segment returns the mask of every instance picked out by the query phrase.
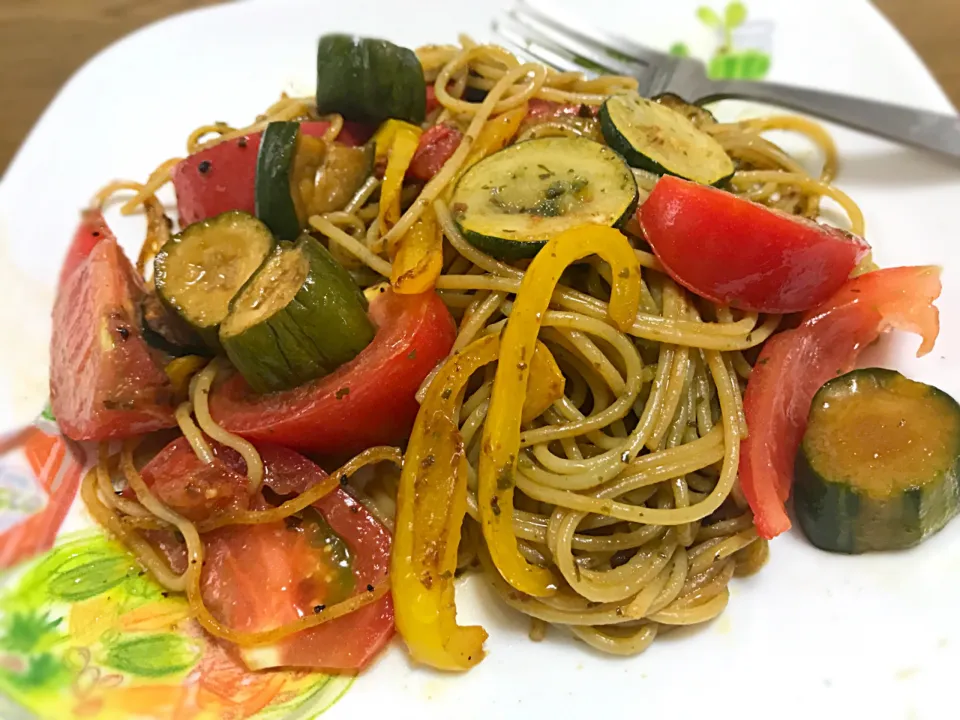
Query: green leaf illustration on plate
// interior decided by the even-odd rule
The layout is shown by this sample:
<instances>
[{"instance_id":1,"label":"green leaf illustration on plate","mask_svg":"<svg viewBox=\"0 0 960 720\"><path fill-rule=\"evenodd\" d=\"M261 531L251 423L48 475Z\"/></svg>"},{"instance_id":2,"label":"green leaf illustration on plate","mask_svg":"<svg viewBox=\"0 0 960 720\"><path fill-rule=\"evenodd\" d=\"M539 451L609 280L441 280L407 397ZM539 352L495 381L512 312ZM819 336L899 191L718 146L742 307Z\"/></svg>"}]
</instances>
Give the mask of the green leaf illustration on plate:
<instances>
[{"instance_id":1,"label":"green leaf illustration on plate","mask_svg":"<svg viewBox=\"0 0 960 720\"><path fill-rule=\"evenodd\" d=\"M47 612L28 610L21 612L15 612L8 618L0 639L0 646L12 652L25 654L48 649L64 638L57 628L62 623L62 618L50 618Z\"/></svg>"},{"instance_id":2,"label":"green leaf illustration on plate","mask_svg":"<svg viewBox=\"0 0 960 720\"><path fill-rule=\"evenodd\" d=\"M0 577L0 696L40 718L102 717L107 720L146 717L179 720L183 717L282 720L316 718L337 701L353 682L353 677L294 670L251 672L234 656L203 633L190 616L189 606L180 594L165 592L135 561L123 547L98 532L66 537L51 552Z\"/></svg>"},{"instance_id":3,"label":"green leaf illustration on plate","mask_svg":"<svg viewBox=\"0 0 960 720\"><path fill-rule=\"evenodd\" d=\"M748 9L744 3L735 0L726 5L721 15L709 6L702 6L697 9L696 16L701 23L715 32L719 42L712 56L706 60L707 74L711 79L732 79L759 80L765 77L771 67L771 56L759 48L737 48L733 30L747 27ZM670 49L670 53L679 57L691 57L690 49L685 43L677 42ZM758 31L762 33L764 29L763 24L755 24L743 37L755 37Z\"/></svg>"},{"instance_id":4,"label":"green leaf illustration on plate","mask_svg":"<svg viewBox=\"0 0 960 720\"><path fill-rule=\"evenodd\" d=\"M107 648L103 664L117 670L139 676L148 677L160 677L180 673L192 668L200 658L201 650L184 636L167 633L152 635L131 637L118 640Z\"/></svg>"},{"instance_id":5,"label":"green leaf illustration on plate","mask_svg":"<svg viewBox=\"0 0 960 720\"><path fill-rule=\"evenodd\" d=\"M27 663L26 672L18 673L11 672L6 670L2 671L3 676L14 686L22 690L41 691L61 684L69 678L69 672L61 660L50 653L44 653L39 655L32 656Z\"/></svg>"}]
</instances>

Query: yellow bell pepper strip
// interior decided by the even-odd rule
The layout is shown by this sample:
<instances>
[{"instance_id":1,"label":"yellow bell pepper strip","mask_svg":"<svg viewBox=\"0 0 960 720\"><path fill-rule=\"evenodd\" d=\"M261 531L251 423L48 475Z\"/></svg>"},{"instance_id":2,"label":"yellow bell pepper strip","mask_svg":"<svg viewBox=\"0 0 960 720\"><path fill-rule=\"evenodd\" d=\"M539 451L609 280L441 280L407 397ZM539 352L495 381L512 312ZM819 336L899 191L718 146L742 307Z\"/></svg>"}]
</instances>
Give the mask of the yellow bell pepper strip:
<instances>
[{"instance_id":1,"label":"yellow bell pepper strip","mask_svg":"<svg viewBox=\"0 0 960 720\"><path fill-rule=\"evenodd\" d=\"M392 265L391 282L394 291L401 294L418 294L432 289L442 270L443 262L442 232L432 207L428 207L410 230L401 239L397 246Z\"/></svg>"},{"instance_id":2,"label":"yellow bell pepper strip","mask_svg":"<svg viewBox=\"0 0 960 720\"><path fill-rule=\"evenodd\" d=\"M453 580L467 497L467 476L463 444L456 421L459 396L474 371L497 359L500 337L488 334L447 359L429 386L409 440L398 490L395 530L390 572L397 627L415 661L443 670L466 670L480 661L484 654L482 645L488 634L479 626L457 627Z\"/></svg>"},{"instance_id":3,"label":"yellow bell pepper strip","mask_svg":"<svg viewBox=\"0 0 960 720\"><path fill-rule=\"evenodd\" d=\"M389 119L379 128L374 138L375 144L376 162L386 161L386 167L380 191L380 199L378 217L381 236L390 230L400 218L401 209L400 204L403 180L418 145L422 130L417 126L395 119Z\"/></svg>"},{"instance_id":4,"label":"yellow bell pepper strip","mask_svg":"<svg viewBox=\"0 0 960 720\"><path fill-rule=\"evenodd\" d=\"M562 273L569 265L591 254L597 254L611 266L613 282L609 311L612 322L623 331L630 328L636 316L641 294L640 267L632 248L623 234L609 227L586 225L563 232L548 242L532 261L525 274L501 339L501 350L484 428L479 466L478 499L481 527L492 559L503 578L518 591L536 597L550 596L556 591L555 579L550 570L530 564L519 552L513 528L513 498L517 458L519 451L522 409L525 399L530 368L543 313L547 311L553 291Z\"/></svg>"},{"instance_id":5,"label":"yellow bell pepper strip","mask_svg":"<svg viewBox=\"0 0 960 720\"><path fill-rule=\"evenodd\" d=\"M533 355L521 419L522 423L529 423L544 412L556 401L564 397L565 385L565 379L553 356L548 349L542 342L538 341Z\"/></svg>"},{"instance_id":6,"label":"yellow bell pepper strip","mask_svg":"<svg viewBox=\"0 0 960 720\"><path fill-rule=\"evenodd\" d=\"M210 362L210 358L193 355L188 355L176 358L169 362L164 369L178 397L186 397L191 379Z\"/></svg>"}]
</instances>

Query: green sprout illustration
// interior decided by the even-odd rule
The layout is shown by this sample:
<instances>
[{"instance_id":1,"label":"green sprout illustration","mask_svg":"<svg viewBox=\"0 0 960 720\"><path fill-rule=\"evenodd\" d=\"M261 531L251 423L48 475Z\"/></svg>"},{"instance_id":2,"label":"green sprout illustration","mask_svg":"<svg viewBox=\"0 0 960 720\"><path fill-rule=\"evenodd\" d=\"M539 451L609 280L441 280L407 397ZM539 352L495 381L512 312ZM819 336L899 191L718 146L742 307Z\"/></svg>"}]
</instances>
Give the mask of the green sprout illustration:
<instances>
[{"instance_id":1,"label":"green sprout illustration","mask_svg":"<svg viewBox=\"0 0 960 720\"><path fill-rule=\"evenodd\" d=\"M770 57L767 53L754 49L737 50L734 43L734 30L744 25L748 14L746 6L741 1L727 3L722 16L708 6L700 6L696 13L698 19L707 27L717 32L721 37L721 43L707 64L707 75L714 79L740 79L755 80L762 79L769 71ZM670 53L679 57L687 57L691 55L689 48L685 43L677 42L670 49Z\"/></svg>"}]
</instances>

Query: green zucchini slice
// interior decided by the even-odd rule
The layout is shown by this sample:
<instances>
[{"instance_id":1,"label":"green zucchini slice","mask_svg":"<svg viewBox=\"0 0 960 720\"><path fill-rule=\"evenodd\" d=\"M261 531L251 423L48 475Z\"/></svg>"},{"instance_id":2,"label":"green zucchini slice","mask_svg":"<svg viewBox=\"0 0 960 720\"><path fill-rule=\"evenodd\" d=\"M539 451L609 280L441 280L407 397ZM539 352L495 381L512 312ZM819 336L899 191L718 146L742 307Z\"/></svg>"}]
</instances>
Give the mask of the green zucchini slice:
<instances>
[{"instance_id":1,"label":"green zucchini slice","mask_svg":"<svg viewBox=\"0 0 960 720\"><path fill-rule=\"evenodd\" d=\"M255 206L258 217L282 240L295 240L306 225L310 215L336 211L343 208L373 172L374 147L372 143L357 147L325 142L319 138L301 133L299 122L279 121L269 124L263 135L259 152L255 184Z\"/></svg>"},{"instance_id":2,"label":"green zucchini slice","mask_svg":"<svg viewBox=\"0 0 960 720\"><path fill-rule=\"evenodd\" d=\"M357 37L341 34L329 34L321 37L318 44L316 104L319 113L338 113L347 119L378 124L390 117L416 124L424 122L426 109L426 86L421 64L413 51L384 40Z\"/></svg>"},{"instance_id":3,"label":"green zucchini slice","mask_svg":"<svg viewBox=\"0 0 960 720\"><path fill-rule=\"evenodd\" d=\"M807 427L795 465L794 506L801 528L815 546L829 551L851 553L910 547L939 530L958 512L958 475L960 471L960 404L937 388L907 379L898 372L882 369L867 369L850 372L826 383L814 397Z\"/></svg>"},{"instance_id":4,"label":"green zucchini slice","mask_svg":"<svg viewBox=\"0 0 960 720\"><path fill-rule=\"evenodd\" d=\"M653 98L656 103L666 106L687 118L698 128L715 124L717 122L715 117L711 112L700 106L692 104L687 102L677 95L672 93L664 93Z\"/></svg>"},{"instance_id":5,"label":"green zucchini slice","mask_svg":"<svg viewBox=\"0 0 960 720\"><path fill-rule=\"evenodd\" d=\"M292 180L299 135L299 122L277 121L269 123L262 136L257 161L255 185L255 213L280 240L294 240L300 235L301 223L292 192Z\"/></svg>"},{"instance_id":6,"label":"green zucchini slice","mask_svg":"<svg viewBox=\"0 0 960 720\"><path fill-rule=\"evenodd\" d=\"M601 129L608 144L624 156L631 165L658 174L671 174L703 184L714 185L723 183L733 175L735 168L734 163L715 139L698 128L686 117L667 105L643 98L635 93L622 93L610 97L601 107L599 114Z\"/></svg>"},{"instance_id":7,"label":"green zucchini slice","mask_svg":"<svg viewBox=\"0 0 960 720\"><path fill-rule=\"evenodd\" d=\"M262 393L291 388L328 373L354 357L374 338L374 328L366 313L367 300L344 268L338 264L320 242L308 235L304 235L295 243L281 242L231 303L229 314L220 327L220 341L228 357L254 390Z\"/></svg>"},{"instance_id":8,"label":"green zucchini slice","mask_svg":"<svg viewBox=\"0 0 960 720\"><path fill-rule=\"evenodd\" d=\"M154 271L155 286L160 299L173 310L214 350L219 350L218 327L228 313L230 301L272 251L276 241L268 227L256 218L242 211L231 211L191 225L165 244L155 258Z\"/></svg>"},{"instance_id":9,"label":"green zucchini slice","mask_svg":"<svg viewBox=\"0 0 960 720\"><path fill-rule=\"evenodd\" d=\"M505 259L532 257L551 238L563 231L586 223L619 226L627 220L636 208L638 193L633 173L620 155L602 144L581 137L548 137L521 142L494 153L471 167L458 182L451 200L452 215L466 239L489 254Z\"/></svg>"}]
</instances>

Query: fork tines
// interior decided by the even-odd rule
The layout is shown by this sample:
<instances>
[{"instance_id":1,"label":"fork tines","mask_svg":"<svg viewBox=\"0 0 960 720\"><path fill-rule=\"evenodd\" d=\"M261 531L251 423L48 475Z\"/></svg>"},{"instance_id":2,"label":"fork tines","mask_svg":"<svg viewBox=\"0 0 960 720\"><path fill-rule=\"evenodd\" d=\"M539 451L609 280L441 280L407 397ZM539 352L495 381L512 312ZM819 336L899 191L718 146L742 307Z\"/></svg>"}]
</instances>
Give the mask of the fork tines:
<instances>
[{"instance_id":1,"label":"fork tines","mask_svg":"<svg viewBox=\"0 0 960 720\"><path fill-rule=\"evenodd\" d=\"M638 78L640 94L648 94L656 80L666 70L668 75L677 62L676 58L593 28L575 27L571 21L562 19L524 2L517 2L513 8L493 22L494 31L504 43L522 57L544 63L562 71L577 71L592 75L603 74L621 74Z\"/></svg>"}]
</instances>

